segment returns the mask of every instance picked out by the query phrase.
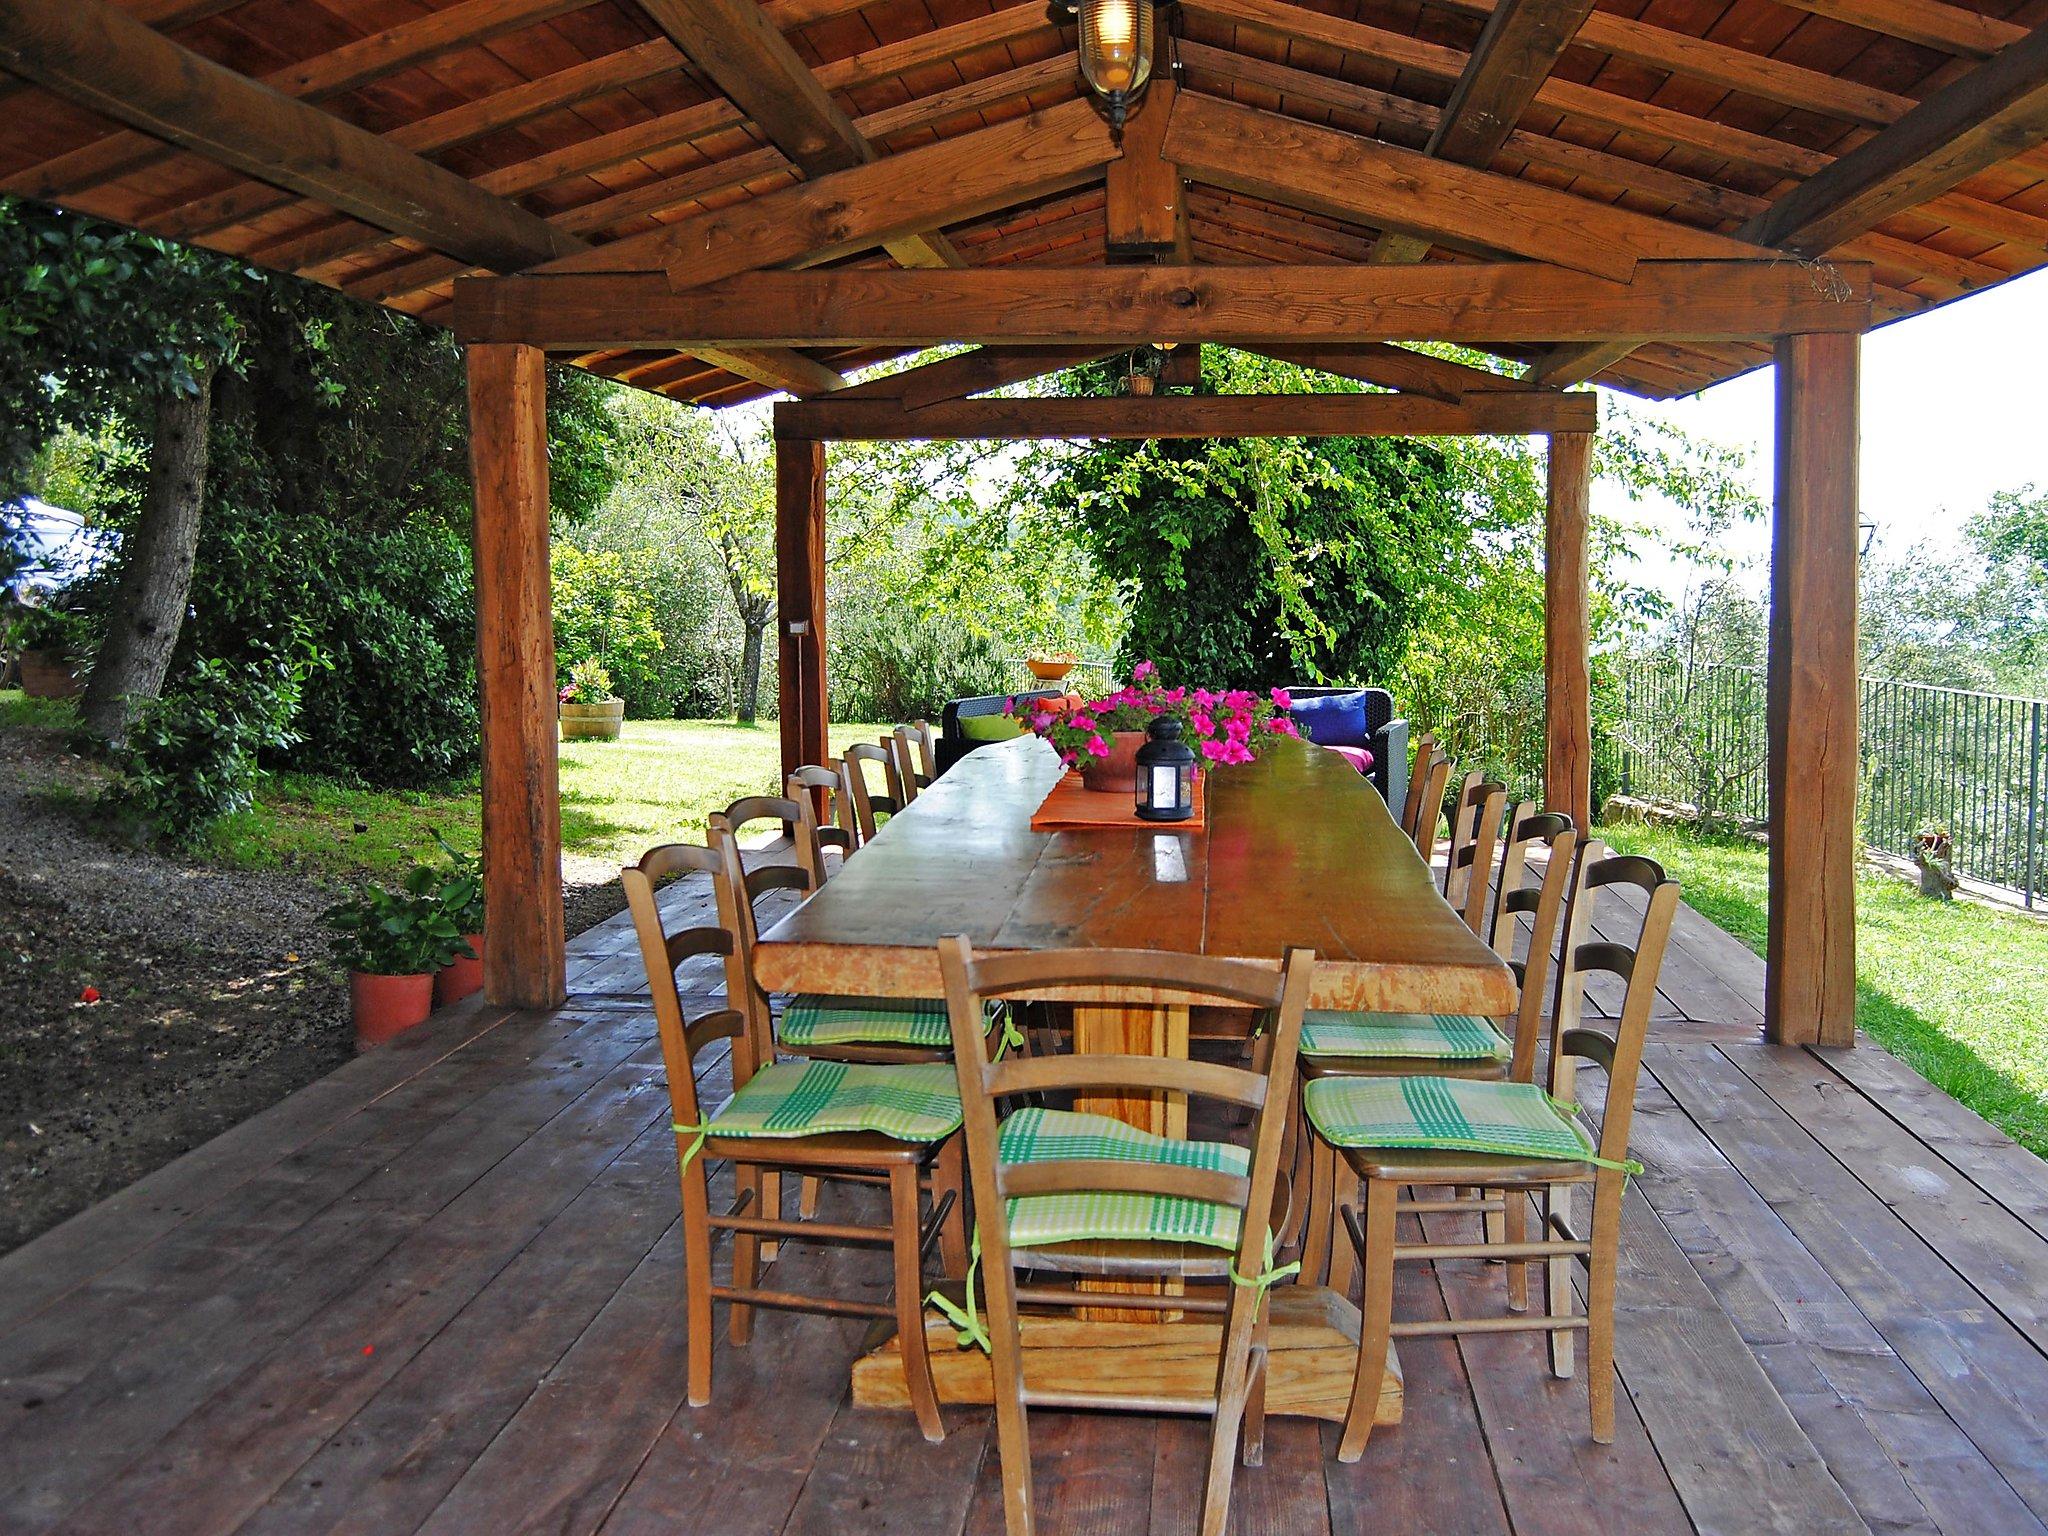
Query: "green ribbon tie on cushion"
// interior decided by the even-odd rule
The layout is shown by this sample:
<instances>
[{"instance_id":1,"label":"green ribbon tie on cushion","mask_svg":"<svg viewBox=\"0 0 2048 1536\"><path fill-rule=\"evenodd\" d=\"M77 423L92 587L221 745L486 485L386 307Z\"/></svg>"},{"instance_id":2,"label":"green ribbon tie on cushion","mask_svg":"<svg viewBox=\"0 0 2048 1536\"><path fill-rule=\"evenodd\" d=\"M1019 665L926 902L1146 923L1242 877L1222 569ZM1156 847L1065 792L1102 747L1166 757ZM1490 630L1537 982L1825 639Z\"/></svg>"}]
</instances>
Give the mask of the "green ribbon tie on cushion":
<instances>
[{"instance_id":1,"label":"green ribbon tie on cushion","mask_svg":"<svg viewBox=\"0 0 2048 1536\"><path fill-rule=\"evenodd\" d=\"M689 1136L693 1139L679 1157L679 1166L684 1169L702 1152L711 1130L711 1120L707 1119L695 1124L672 1123L672 1131L679 1136Z\"/></svg>"},{"instance_id":2,"label":"green ribbon tie on cushion","mask_svg":"<svg viewBox=\"0 0 2048 1536\"><path fill-rule=\"evenodd\" d=\"M995 1060L1001 1060L1011 1049L1023 1049L1027 1043L1024 1035L1017 1025L1008 1005L1004 1004L1001 1009L1002 1033Z\"/></svg>"},{"instance_id":3,"label":"green ribbon tie on cushion","mask_svg":"<svg viewBox=\"0 0 2048 1536\"><path fill-rule=\"evenodd\" d=\"M1614 1160L1592 1155L1584 1159L1595 1166L1620 1171L1629 1177L1641 1176L1646 1170L1644 1163L1634 1159ZM1546 1093L1546 1097L1554 1110L1565 1117L1575 1119L1582 1113L1578 1103L1562 1100Z\"/></svg>"},{"instance_id":4,"label":"green ribbon tie on cushion","mask_svg":"<svg viewBox=\"0 0 2048 1536\"><path fill-rule=\"evenodd\" d=\"M1233 1262L1230 1271L1230 1278L1233 1284L1240 1287L1255 1289L1259 1294L1257 1299L1263 1301L1268 1290L1276 1283L1299 1273L1302 1264L1297 1260L1283 1266L1275 1266L1275 1239L1269 1226L1265 1232L1263 1244L1265 1269L1257 1276L1248 1278L1239 1274Z\"/></svg>"},{"instance_id":5,"label":"green ribbon tie on cushion","mask_svg":"<svg viewBox=\"0 0 2048 1536\"><path fill-rule=\"evenodd\" d=\"M955 1327L957 1348L977 1347L985 1354L992 1354L992 1343L979 1318L976 1302L976 1277L981 1264L982 1252L978 1230L972 1237L970 1260L964 1291L965 1308L958 1306L936 1289L926 1294L926 1303L939 1312Z\"/></svg>"}]
</instances>

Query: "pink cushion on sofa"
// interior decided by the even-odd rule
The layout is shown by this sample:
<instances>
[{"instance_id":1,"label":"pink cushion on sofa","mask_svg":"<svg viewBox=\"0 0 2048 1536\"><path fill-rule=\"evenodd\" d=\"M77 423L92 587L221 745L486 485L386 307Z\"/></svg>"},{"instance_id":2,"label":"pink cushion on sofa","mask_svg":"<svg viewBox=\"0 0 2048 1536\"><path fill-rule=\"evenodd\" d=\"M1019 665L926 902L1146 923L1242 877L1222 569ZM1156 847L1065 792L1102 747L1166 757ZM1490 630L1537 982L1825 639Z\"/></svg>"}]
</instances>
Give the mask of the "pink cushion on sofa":
<instances>
[{"instance_id":1,"label":"pink cushion on sofa","mask_svg":"<svg viewBox=\"0 0 2048 1536\"><path fill-rule=\"evenodd\" d=\"M1373 754L1364 748L1344 745L1325 745L1324 750L1340 755L1352 764L1359 773L1364 774L1369 772L1374 762Z\"/></svg>"}]
</instances>

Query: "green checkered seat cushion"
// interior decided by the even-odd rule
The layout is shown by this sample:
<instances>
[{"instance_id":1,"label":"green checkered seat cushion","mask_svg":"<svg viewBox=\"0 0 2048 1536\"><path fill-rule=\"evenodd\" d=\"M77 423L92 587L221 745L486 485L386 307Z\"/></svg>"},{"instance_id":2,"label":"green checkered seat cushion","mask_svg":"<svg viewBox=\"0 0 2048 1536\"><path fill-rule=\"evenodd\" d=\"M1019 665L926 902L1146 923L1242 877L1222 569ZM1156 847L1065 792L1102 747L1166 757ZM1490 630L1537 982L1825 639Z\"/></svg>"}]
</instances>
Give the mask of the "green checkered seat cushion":
<instances>
[{"instance_id":1,"label":"green checkered seat cushion","mask_svg":"<svg viewBox=\"0 0 2048 1536\"><path fill-rule=\"evenodd\" d=\"M1445 1014L1418 1014L1309 1010L1304 1016L1299 1053L1310 1058L1396 1058L1443 1061L1507 1061L1513 1052L1510 1043L1490 1021L1480 1016Z\"/></svg>"},{"instance_id":2,"label":"green checkered seat cushion","mask_svg":"<svg viewBox=\"0 0 2048 1536\"><path fill-rule=\"evenodd\" d=\"M1557 1108L1540 1085L1426 1076L1322 1078L1305 1085L1304 1110L1317 1131L1336 1147L1449 1151L1610 1165L1599 1158L1588 1132Z\"/></svg>"},{"instance_id":3,"label":"green checkered seat cushion","mask_svg":"<svg viewBox=\"0 0 2048 1536\"><path fill-rule=\"evenodd\" d=\"M1012 1247L1032 1247L1079 1241L1163 1240L1234 1249L1240 1233L1241 1211L1233 1205L1133 1192L1081 1191L1010 1198L1006 1210ZM1249 1171L1249 1151L1229 1143L1161 1137L1106 1116L1029 1107L1006 1116L999 1127L998 1157L1005 1166L1082 1159L1196 1168L1243 1176Z\"/></svg>"},{"instance_id":4,"label":"green checkered seat cushion","mask_svg":"<svg viewBox=\"0 0 2048 1536\"><path fill-rule=\"evenodd\" d=\"M908 1143L939 1140L960 1127L963 1118L954 1068L950 1064L875 1065L820 1061L790 1061L773 1064L756 1073L703 1128L709 1135L740 1138L792 1139L835 1133L874 1132Z\"/></svg>"},{"instance_id":5,"label":"green checkered seat cushion","mask_svg":"<svg viewBox=\"0 0 2048 1536\"><path fill-rule=\"evenodd\" d=\"M869 998L800 993L789 1000L782 1011L778 1031L780 1043L792 1049L836 1045L883 1044L935 1049L951 1045L947 1005L943 999Z\"/></svg>"}]
</instances>

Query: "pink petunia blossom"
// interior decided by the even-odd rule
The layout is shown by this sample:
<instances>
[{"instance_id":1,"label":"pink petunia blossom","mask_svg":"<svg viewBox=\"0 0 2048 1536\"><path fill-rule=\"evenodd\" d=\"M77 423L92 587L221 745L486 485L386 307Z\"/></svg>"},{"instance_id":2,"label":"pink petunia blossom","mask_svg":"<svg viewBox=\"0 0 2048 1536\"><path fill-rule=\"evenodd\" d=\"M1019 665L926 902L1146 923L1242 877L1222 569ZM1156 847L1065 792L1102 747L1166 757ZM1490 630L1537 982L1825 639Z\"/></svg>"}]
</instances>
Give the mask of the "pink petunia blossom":
<instances>
[{"instance_id":1,"label":"pink petunia blossom","mask_svg":"<svg viewBox=\"0 0 2048 1536\"><path fill-rule=\"evenodd\" d=\"M1086 750L1095 757L1108 757L1111 753L1111 746L1102 735L1097 734L1090 737L1086 744Z\"/></svg>"},{"instance_id":2,"label":"pink petunia blossom","mask_svg":"<svg viewBox=\"0 0 2048 1536\"><path fill-rule=\"evenodd\" d=\"M1150 660L1142 660L1133 669L1133 681L1141 681L1158 676L1158 670L1155 663Z\"/></svg>"},{"instance_id":3,"label":"pink petunia blossom","mask_svg":"<svg viewBox=\"0 0 2048 1536\"><path fill-rule=\"evenodd\" d=\"M1289 690L1281 687L1275 687L1270 690L1270 699L1276 709L1285 710L1291 708L1291 696Z\"/></svg>"},{"instance_id":4,"label":"pink petunia blossom","mask_svg":"<svg viewBox=\"0 0 2048 1536\"><path fill-rule=\"evenodd\" d=\"M1291 737L1298 737L1299 732L1295 722L1285 716L1275 716L1266 720L1266 729L1270 732Z\"/></svg>"},{"instance_id":5,"label":"pink petunia blossom","mask_svg":"<svg viewBox=\"0 0 2048 1536\"><path fill-rule=\"evenodd\" d=\"M1202 710L1198 709L1189 715L1188 724L1196 736L1205 738L1215 735L1216 727L1213 718Z\"/></svg>"},{"instance_id":6,"label":"pink petunia blossom","mask_svg":"<svg viewBox=\"0 0 2048 1536\"><path fill-rule=\"evenodd\" d=\"M1225 761L1224 755L1227 749L1226 744L1218 740L1210 739L1199 742L1199 750L1202 756L1213 761Z\"/></svg>"}]
</instances>

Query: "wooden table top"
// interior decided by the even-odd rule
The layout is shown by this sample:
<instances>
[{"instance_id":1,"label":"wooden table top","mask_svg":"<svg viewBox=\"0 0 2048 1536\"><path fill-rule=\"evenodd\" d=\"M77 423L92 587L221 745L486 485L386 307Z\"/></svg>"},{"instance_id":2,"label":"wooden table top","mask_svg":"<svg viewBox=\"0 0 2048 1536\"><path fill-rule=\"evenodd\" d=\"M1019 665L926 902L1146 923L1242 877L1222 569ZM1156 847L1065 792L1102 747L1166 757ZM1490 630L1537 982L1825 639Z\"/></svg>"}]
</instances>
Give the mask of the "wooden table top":
<instances>
[{"instance_id":1,"label":"wooden table top","mask_svg":"<svg viewBox=\"0 0 2048 1536\"><path fill-rule=\"evenodd\" d=\"M1506 1015L1516 1006L1512 972L1438 896L1429 872L1371 785L1342 758L1303 743L1281 742L1257 763L1216 771L1208 784L1209 825L1201 832L1155 828L1033 833L1028 819L1063 771L1049 745L1030 737L982 748L964 758L897 816L815 895L763 935L756 959L758 978L771 990L882 996L936 995L941 989L935 945L941 936L964 932L978 949L1157 948L1277 964L1287 946L1311 946L1319 956L1311 1006Z\"/></svg>"}]
</instances>

